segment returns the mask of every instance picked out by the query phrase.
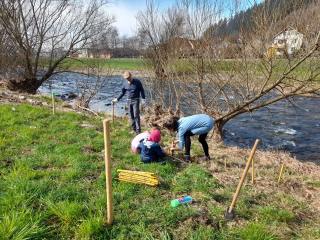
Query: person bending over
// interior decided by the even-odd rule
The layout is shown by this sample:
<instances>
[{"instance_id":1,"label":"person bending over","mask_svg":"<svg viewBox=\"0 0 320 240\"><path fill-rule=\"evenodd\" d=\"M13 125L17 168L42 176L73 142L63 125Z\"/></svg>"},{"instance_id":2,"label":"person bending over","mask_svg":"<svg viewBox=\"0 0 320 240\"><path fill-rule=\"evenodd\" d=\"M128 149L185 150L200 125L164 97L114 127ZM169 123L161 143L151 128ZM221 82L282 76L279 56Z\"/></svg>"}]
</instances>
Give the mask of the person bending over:
<instances>
[{"instance_id":1,"label":"person bending over","mask_svg":"<svg viewBox=\"0 0 320 240\"><path fill-rule=\"evenodd\" d=\"M180 150L185 149L185 160L190 162L191 136L198 135L198 139L202 146L205 155L204 158L206 160L210 160L209 149L208 145L206 141L206 138L210 130L213 128L214 122L213 118L205 114L196 114L198 115L193 115L185 117L180 118L173 116L165 120L163 126L169 130L177 132L178 144Z\"/></svg>"}]
</instances>

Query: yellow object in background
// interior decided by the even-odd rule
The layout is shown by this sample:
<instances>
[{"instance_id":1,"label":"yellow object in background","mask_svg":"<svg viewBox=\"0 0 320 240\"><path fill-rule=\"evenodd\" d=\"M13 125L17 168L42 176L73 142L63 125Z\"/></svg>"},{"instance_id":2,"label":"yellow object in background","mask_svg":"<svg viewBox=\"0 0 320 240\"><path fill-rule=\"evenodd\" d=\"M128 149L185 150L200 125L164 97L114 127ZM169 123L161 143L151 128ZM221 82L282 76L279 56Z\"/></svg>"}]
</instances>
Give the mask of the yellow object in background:
<instances>
[{"instance_id":1,"label":"yellow object in background","mask_svg":"<svg viewBox=\"0 0 320 240\"><path fill-rule=\"evenodd\" d=\"M157 176L154 173L137 171L123 170L119 170L121 169L117 170L119 174L119 180L122 181L140 184L144 184L152 186L156 186L159 185L159 180Z\"/></svg>"},{"instance_id":2,"label":"yellow object in background","mask_svg":"<svg viewBox=\"0 0 320 240\"><path fill-rule=\"evenodd\" d=\"M267 51L267 57L270 61L272 59L276 56L277 50L277 48L275 47L269 47Z\"/></svg>"}]
</instances>

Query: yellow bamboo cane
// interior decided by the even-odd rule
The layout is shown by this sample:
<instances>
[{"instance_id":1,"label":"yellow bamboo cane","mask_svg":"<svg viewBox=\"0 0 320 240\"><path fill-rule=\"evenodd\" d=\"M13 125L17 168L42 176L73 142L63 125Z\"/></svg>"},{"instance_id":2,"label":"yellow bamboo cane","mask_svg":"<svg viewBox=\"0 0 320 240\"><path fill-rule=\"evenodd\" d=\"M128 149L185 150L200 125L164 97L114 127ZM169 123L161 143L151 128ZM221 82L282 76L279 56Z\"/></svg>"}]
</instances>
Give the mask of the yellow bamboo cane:
<instances>
[{"instance_id":1,"label":"yellow bamboo cane","mask_svg":"<svg viewBox=\"0 0 320 240\"><path fill-rule=\"evenodd\" d=\"M255 182L255 176L254 161L254 157L252 160L252 165L251 180L252 184L256 183Z\"/></svg>"},{"instance_id":2,"label":"yellow bamboo cane","mask_svg":"<svg viewBox=\"0 0 320 240\"><path fill-rule=\"evenodd\" d=\"M155 182L138 181L137 180L125 179L118 179L121 181L133 183L138 184L143 184L152 186L156 186L159 184Z\"/></svg>"},{"instance_id":3,"label":"yellow bamboo cane","mask_svg":"<svg viewBox=\"0 0 320 240\"><path fill-rule=\"evenodd\" d=\"M150 180L148 179L153 180L159 180L155 177L150 177L135 175L127 175L119 174L119 177L128 178L136 178Z\"/></svg>"},{"instance_id":4,"label":"yellow bamboo cane","mask_svg":"<svg viewBox=\"0 0 320 240\"><path fill-rule=\"evenodd\" d=\"M129 177L119 176L119 178L120 180L125 179L137 181L148 182L158 183L159 182L158 179L149 179L145 178Z\"/></svg>"},{"instance_id":5,"label":"yellow bamboo cane","mask_svg":"<svg viewBox=\"0 0 320 240\"><path fill-rule=\"evenodd\" d=\"M51 92L52 102L52 112L54 116L55 113L55 100L53 91Z\"/></svg>"},{"instance_id":6,"label":"yellow bamboo cane","mask_svg":"<svg viewBox=\"0 0 320 240\"><path fill-rule=\"evenodd\" d=\"M115 116L115 103L112 103L112 121L114 124Z\"/></svg>"},{"instance_id":7,"label":"yellow bamboo cane","mask_svg":"<svg viewBox=\"0 0 320 240\"><path fill-rule=\"evenodd\" d=\"M155 176L155 174L150 172L135 171L127 170L123 170L120 169L116 171L122 174L124 173L131 174L142 175L151 176Z\"/></svg>"},{"instance_id":8,"label":"yellow bamboo cane","mask_svg":"<svg viewBox=\"0 0 320 240\"><path fill-rule=\"evenodd\" d=\"M145 183L152 183L159 184L159 180L154 178L147 178L132 176L119 176L119 180L127 180L140 182Z\"/></svg>"},{"instance_id":9,"label":"yellow bamboo cane","mask_svg":"<svg viewBox=\"0 0 320 240\"><path fill-rule=\"evenodd\" d=\"M152 176L148 176L134 175L120 174L119 173L119 177L129 177L127 178L132 177L144 179L152 179L157 180L157 178Z\"/></svg>"},{"instance_id":10,"label":"yellow bamboo cane","mask_svg":"<svg viewBox=\"0 0 320 240\"><path fill-rule=\"evenodd\" d=\"M283 173L284 169L284 163L282 163L281 166L278 179L278 183L280 183Z\"/></svg>"}]
</instances>

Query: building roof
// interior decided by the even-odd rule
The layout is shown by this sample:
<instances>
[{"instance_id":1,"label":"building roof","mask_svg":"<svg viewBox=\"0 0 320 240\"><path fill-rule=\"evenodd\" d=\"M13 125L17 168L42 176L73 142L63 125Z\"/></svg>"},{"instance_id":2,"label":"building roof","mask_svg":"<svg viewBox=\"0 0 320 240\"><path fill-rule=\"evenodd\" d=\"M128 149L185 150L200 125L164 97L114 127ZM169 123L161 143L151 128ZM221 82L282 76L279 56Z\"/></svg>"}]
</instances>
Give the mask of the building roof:
<instances>
[{"instance_id":1,"label":"building roof","mask_svg":"<svg viewBox=\"0 0 320 240\"><path fill-rule=\"evenodd\" d=\"M291 31L289 30L294 31L295 31L301 34L302 33L298 32L299 31L291 26L289 26L287 27L275 35L274 38L275 38L281 34L287 31Z\"/></svg>"}]
</instances>

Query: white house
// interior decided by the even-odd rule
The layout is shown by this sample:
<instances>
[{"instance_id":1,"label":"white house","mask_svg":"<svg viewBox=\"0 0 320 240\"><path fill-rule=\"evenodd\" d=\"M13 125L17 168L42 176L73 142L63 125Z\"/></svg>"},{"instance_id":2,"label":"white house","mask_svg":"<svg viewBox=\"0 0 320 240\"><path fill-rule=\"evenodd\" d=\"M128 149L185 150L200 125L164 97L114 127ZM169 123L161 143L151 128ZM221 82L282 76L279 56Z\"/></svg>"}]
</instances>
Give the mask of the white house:
<instances>
[{"instance_id":1,"label":"white house","mask_svg":"<svg viewBox=\"0 0 320 240\"><path fill-rule=\"evenodd\" d=\"M88 50L87 48L82 48L84 49L81 49L77 51L78 53L77 57L80 58L88 58L89 57Z\"/></svg>"},{"instance_id":2,"label":"white house","mask_svg":"<svg viewBox=\"0 0 320 240\"><path fill-rule=\"evenodd\" d=\"M72 56L76 58L99 58L110 59L112 57L112 53L108 50L100 49L96 49L82 48L84 49L80 49L75 53Z\"/></svg>"},{"instance_id":3,"label":"white house","mask_svg":"<svg viewBox=\"0 0 320 240\"><path fill-rule=\"evenodd\" d=\"M279 55L283 55L285 51L288 55L291 55L298 51L301 47L303 42L303 34L300 33L295 29L291 27L288 27L274 37L272 47L276 49L277 50L276 54Z\"/></svg>"}]
</instances>

